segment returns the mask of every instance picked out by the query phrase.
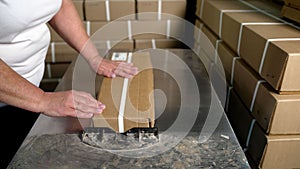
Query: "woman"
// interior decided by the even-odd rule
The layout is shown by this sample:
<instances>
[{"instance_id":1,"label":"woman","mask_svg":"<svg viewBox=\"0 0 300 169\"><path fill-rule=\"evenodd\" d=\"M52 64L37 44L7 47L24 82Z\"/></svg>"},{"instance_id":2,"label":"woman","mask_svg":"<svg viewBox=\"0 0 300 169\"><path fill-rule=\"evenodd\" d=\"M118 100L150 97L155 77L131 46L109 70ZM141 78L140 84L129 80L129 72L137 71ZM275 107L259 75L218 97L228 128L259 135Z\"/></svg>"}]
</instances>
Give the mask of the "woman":
<instances>
[{"instance_id":1,"label":"woman","mask_svg":"<svg viewBox=\"0 0 300 169\"><path fill-rule=\"evenodd\" d=\"M99 74L108 77L112 77L120 76L129 78L137 74L137 68L129 64L121 62L114 62L101 58L92 43L88 43L89 36L86 33L78 14L71 0L0 0L0 102L8 104L31 112L42 113L49 116L69 116L83 118L89 118L96 114L101 113L105 107L102 103L93 98L90 94L78 91L44 92L38 87L43 75L44 69L44 61L50 39L49 31L46 23L49 23L58 34L71 46L81 54L95 71ZM7 115L11 112L1 112L2 120L6 120L9 118L19 118L15 115ZM22 127L22 124L17 127Z\"/></svg>"}]
</instances>

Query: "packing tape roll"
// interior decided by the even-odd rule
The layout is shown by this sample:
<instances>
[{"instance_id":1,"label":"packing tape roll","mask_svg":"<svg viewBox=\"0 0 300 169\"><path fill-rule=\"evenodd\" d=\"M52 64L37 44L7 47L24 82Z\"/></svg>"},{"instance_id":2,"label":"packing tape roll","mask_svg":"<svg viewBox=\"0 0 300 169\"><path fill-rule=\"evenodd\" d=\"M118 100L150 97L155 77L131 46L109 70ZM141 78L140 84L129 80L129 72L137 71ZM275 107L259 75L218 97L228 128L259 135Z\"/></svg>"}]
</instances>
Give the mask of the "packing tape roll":
<instances>
[{"instance_id":1,"label":"packing tape roll","mask_svg":"<svg viewBox=\"0 0 300 169\"><path fill-rule=\"evenodd\" d=\"M51 59L54 64L56 62L55 53L55 42L51 42Z\"/></svg>"},{"instance_id":2,"label":"packing tape roll","mask_svg":"<svg viewBox=\"0 0 300 169\"><path fill-rule=\"evenodd\" d=\"M223 15L225 12L257 12L257 10L222 10L220 11L219 22L219 33L218 34L220 38L223 36L221 35L222 33L222 29Z\"/></svg>"},{"instance_id":3,"label":"packing tape roll","mask_svg":"<svg viewBox=\"0 0 300 169\"><path fill-rule=\"evenodd\" d=\"M270 42L283 41L300 41L300 38L280 38L276 39L268 39L266 42L263 53L261 61L259 68L259 71L258 71L260 75L262 74L262 70L266 55Z\"/></svg>"},{"instance_id":4,"label":"packing tape roll","mask_svg":"<svg viewBox=\"0 0 300 169\"><path fill-rule=\"evenodd\" d=\"M156 44L155 39L153 39L151 40L152 46L153 47L151 48L156 49Z\"/></svg>"},{"instance_id":5,"label":"packing tape roll","mask_svg":"<svg viewBox=\"0 0 300 169\"><path fill-rule=\"evenodd\" d=\"M256 121L255 119L252 119L249 129L246 141L246 146L245 144L246 147L246 151L248 149L251 137L253 131L254 125Z\"/></svg>"},{"instance_id":6,"label":"packing tape roll","mask_svg":"<svg viewBox=\"0 0 300 169\"><path fill-rule=\"evenodd\" d=\"M230 85L234 86L233 85L234 77L234 73L236 60L241 59L240 57L234 57L232 63L231 76Z\"/></svg>"},{"instance_id":7,"label":"packing tape roll","mask_svg":"<svg viewBox=\"0 0 300 169\"><path fill-rule=\"evenodd\" d=\"M124 133L125 132L124 129L124 116L126 101L127 94L128 88L128 84L129 80L128 78L124 78L123 86L122 90L120 106L119 110L118 121L119 131L120 133ZM130 53L132 52L128 53L127 63L131 63L132 61L132 53Z\"/></svg>"},{"instance_id":8,"label":"packing tape roll","mask_svg":"<svg viewBox=\"0 0 300 169\"><path fill-rule=\"evenodd\" d=\"M109 21L111 20L110 15L110 7L109 0L105 0L106 16L106 20Z\"/></svg>"},{"instance_id":9,"label":"packing tape roll","mask_svg":"<svg viewBox=\"0 0 300 169\"><path fill-rule=\"evenodd\" d=\"M252 98L250 108L250 113L252 113L254 105L256 98L258 90L258 89L261 83L265 83L267 81L263 80L258 80L256 84L256 85Z\"/></svg>"},{"instance_id":10,"label":"packing tape roll","mask_svg":"<svg viewBox=\"0 0 300 169\"><path fill-rule=\"evenodd\" d=\"M161 20L162 10L162 0L158 0L158 20Z\"/></svg>"},{"instance_id":11,"label":"packing tape roll","mask_svg":"<svg viewBox=\"0 0 300 169\"><path fill-rule=\"evenodd\" d=\"M127 22L128 34L129 41L130 40L132 40L132 29L131 22L129 19Z\"/></svg>"},{"instance_id":12,"label":"packing tape roll","mask_svg":"<svg viewBox=\"0 0 300 169\"><path fill-rule=\"evenodd\" d=\"M255 23L256 22L252 23L242 23L240 26L239 34L238 38L237 51L238 56L240 56L240 48L242 37L243 27L247 25L285 25L284 23L280 23L268 22L259 22Z\"/></svg>"}]
</instances>

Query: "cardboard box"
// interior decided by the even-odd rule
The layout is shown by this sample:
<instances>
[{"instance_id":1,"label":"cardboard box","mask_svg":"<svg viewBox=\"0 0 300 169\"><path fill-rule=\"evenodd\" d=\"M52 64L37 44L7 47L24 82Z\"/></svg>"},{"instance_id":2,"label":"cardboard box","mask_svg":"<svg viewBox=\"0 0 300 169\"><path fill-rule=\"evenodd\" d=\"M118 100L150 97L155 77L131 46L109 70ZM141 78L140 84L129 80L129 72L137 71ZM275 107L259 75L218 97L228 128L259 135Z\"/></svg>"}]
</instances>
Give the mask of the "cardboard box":
<instances>
[{"instance_id":1,"label":"cardboard box","mask_svg":"<svg viewBox=\"0 0 300 169\"><path fill-rule=\"evenodd\" d=\"M132 30L133 39L160 39L173 37L179 39L184 37L181 37L185 35L185 26L183 21L178 19L174 19L176 20L141 20L133 21L131 26Z\"/></svg>"},{"instance_id":2,"label":"cardboard box","mask_svg":"<svg viewBox=\"0 0 300 169\"><path fill-rule=\"evenodd\" d=\"M79 16L82 21L84 20L83 4L83 0L73 0L73 2L77 11L78 11Z\"/></svg>"},{"instance_id":3,"label":"cardboard box","mask_svg":"<svg viewBox=\"0 0 300 169\"><path fill-rule=\"evenodd\" d=\"M261 169L266 169L287 168L291 169L294 168L300 168L300 163L299 159L300 153L300 135L266 135L255 122L250 139L248 150L250 155L254 161L259 167Z\"/></svg>"},{"instance_id":4,"label":"cardboard box","mask_svg":"<svg viewBox=\"0 0 300 169\"><path fill-rule=\"evenodd\" d=\"M282 23L277 20L259 12L225 12L223 16L222 24L222 28L221 32L222 38L230 48L238 54L240 53L239 49L241 34L245 25L255 24L259 25L278 24Z\"/></svg>"},{"instance_id":5,"label":"cardboard box","mask_svg":"<svg viewBox=\"0 0 300 169\"><path fill-rule=\"evenodd\" d=\"M233 88L238 94L242 100L245 105L257 121L259 125L263 128L266 133L273 134L300 134L300 124L298 119L300 118L300 94L290 95L282 95L276 94L272 88L268 83L264 83L257 73L253 70L242 60L237 60L235 63Z\"/></svg>"},{"instance_id":6,"label":"cardboard box","mask_svg":"<svg viewBox=\"0 0 300 169\"><path fill-rule=\"evenodd\" d=\"M298 0L284 0L285 4L285 5L295 8L300 9L300 1Z\"/></svg>"},{"instance_id":7,"label":"cardboard box","mask_svg":"<svg viewBox=\"0 0 300 169\"><path fill-rule=\"evenodd\" d=\"M48 63L66 62L71 62L79 55L77 51L76 51L66 43L64 42L51 42L49 46L48 51L47 53L45 62Z\"/></svg>"},{"instance_id":8,"label":"cardboard box","mask_svg":"<svg viewBox=\"0 0 300 169\"><path fill-rule=\"evenodd\" d=\"M294 27L283 25L248 25L244 27L242 36L241 37L240 55L253 69L259 73L261 77L265 79L270 85L280 93L300 92L300 82L299 78L300 66L299 67L300 61L300 47L299 49L300 41L300 31Z\"/></svg>"},{"instance_id":9,"label":"cardboard box","mask_svg":"<svg viewBox=\"0 0 300 169\"><path fill-rule=\"evenodd\" d=\"M283 6L283 7L281 11L282 16L292 21L294 21L298 23L300 23L300 9L293 8L288 6Z\"/></svg>"},{"instance_id":10,"label":"cardboard box","mask_svg":"<svg viewBox=\"0 0 300 169\"><path fill-rule=\"evenodd\" d=\"M229 110L227 115L234 131L242 147L250 157L250 161L254 163L255 168L265 169L286 168L299 168L300 166L299 160L300 150L299 148L300 144L300 135L266 135L265 133L251 115L247 109L244 105L237 93L233 89L230 93Z\"/></svg>"},{"instance_id":11,"label":"cardboard box","mask_svg":"<svg viewBox=\"0 0 300 169\"><path fill-rule=\"evenodd\" d=\"M220 37L221 37L222 22L223 15L227 12L244 12L255 11L255 10L246 5L239 1L217 1L207 0L209 1L204 1L202 8L203 9L201 13L200 19L202 19L205 24L216 34Z\"/></svg>"},{"instance_id":12,"label":"cardboard box","mask_svg":"<svg viewBox=\"0 0 300 169\"><path fill-rule=\"evenodd\" d=\"M137 0L137 18L140 20L154 20L169 19L173 17L168 15L174 15L178 17L185 18L186 8L186 0ZM149 12L153 13L148 15L142 14L146 12L149 13Z\"/></svg>"},{"instance_id":13,"label":"cardboard box","mask_svg":"<svg viewBox=\"0 0 300 169\"><path fill-rule=\"evenodd\" d=\"M241 100L237 93L236 93L233 88L232 90L228 91L230 95L229 96L229 104L227 113L226 113L231 125L238 140L240 144L243 149L247 148L247 142L249 130L251 126L251 123L253 118L250 114L249 110L246 108L244 104Z\"/></svg>"},{"instance_id":14,"label":"cardboard box","mask_svg":"<svg viewBox=\"0 0 300 169\"><path fill-rule=\"evenodd\" d=\"M47 25L48 27L50 32L51 42L64 42L64 40L59 36L61 35L58 35L54 29L48 24ZM83 23L84 28L88 27L86 26L86 22L83 22Z\"/></svg>"},{"instance_id":15,"label":"cardboard box","mask_svg":"<svg viewBox=\"0 0 300 169\"><path fill-rule=\"evenodd\" d=\"M181 21L177 20L162 20L158 21L144 20L143 21L139 20L133 21L125 21L103 22L87 22L87 29L93 40L97 41L106 40L111 40L134 39L159 39L170 38L171 36L179 38L184 35L184 26Z\"/></svg>"},{"instance_id":16,"label":"cardboard box","mask_svg":"<svg viewBox=\"0 0 300 169\"><path fill-rule=\"evenodd\" d=\"M154 49L159 48L163 49L172 48L180 48L184 45L181 42L175 39L142 39L139 39L135 40L135 50L139 50L152 48Z\"/></svg>"},{"instance_id":17,"label":"cardboard box","mask_svg":"<svg viewBox=\"0 0 300 169\"><path fill-rule=\"evenodd\" d=\"M109 78L104 78L102 82L98 97L98 100L105 104L106 108L103 113L99 115L95 115L93 118L94 126L97 127L108 127L116 131L122 133L132 128L139 127L153 127L154 123L155 114L154 113L154 95L151 94L154 88L153 71L151 67L151 62L149 53L144 53L134 53L132 56L132 61L140 70L139 74L131 79L126 79L118 77L113 79Z\"/></svg>"},{"instance_id":18,"label":"cardboard box","mask_svg":"<svg viewBox=\"0 0 300 169\"><path fill-rule=\"evenodd\" d=\"M88 21L110 21L118 19L130 20L134 20L136 16L135 15L135 0L108 0L110 1L102 0L85 0L84 6L85 10L85 19Z\"/></svg>"},{"instance_id":19,"label":"cardboard box","mask_svg":"<svg viewBox=\"0 0 300 169\"><path fill-rule=\"evenodd\" d=\"M45 70L43 78L62 78L65 72L69 66L70 65L70 61L69 63L67 62L63 62L65 63L46 63L45 68Z\"/></svg>"}]
</instances>

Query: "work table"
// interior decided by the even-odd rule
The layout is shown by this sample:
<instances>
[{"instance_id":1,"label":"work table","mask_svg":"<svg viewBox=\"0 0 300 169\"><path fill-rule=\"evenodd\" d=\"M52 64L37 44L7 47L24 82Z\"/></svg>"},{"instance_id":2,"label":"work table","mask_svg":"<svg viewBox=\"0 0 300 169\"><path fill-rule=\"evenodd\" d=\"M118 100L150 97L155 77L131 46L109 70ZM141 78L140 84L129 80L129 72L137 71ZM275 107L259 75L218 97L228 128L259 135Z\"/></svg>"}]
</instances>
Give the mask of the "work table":
<instances>
[{"instance_id":1,"label":"work table","mask_svg":"<svg viewBox=\"0 0 300 169\"><path fill-rule=\"evenodd\" d=\"M140 156L132 156L127 155L122 152L112 151L102 148L96 148L82 142L81 135L83 127L88 120L79 120L75 118L57 118L40 115L30 132L10 164L9 168L114 168L214 168L250 168L246 158L238 142L227 118L225 113L222 113L219 120L212 133L205 133L204 127L211 124L206 124L210 107L211 93L209 79L205 68L198 57L191 50L183 49L173 49L169 51L175 55L186 63L194 74L198 87L200 95L200 101L198 114L192 127L188 132L182 133L185 131L168 132L168 130L179 115L177 113L180 109L180 99L182 96L175 81L167 74L160 71L154 71L154 78L155 88L165 92L165 96L167 101L164 111L157 116L155 126L159 129L160 146L168 146L172 140L179 140L173 147L155 155L150 155L156 148L148 148L149 156L143 154ZM74 76L84 76L90 70L84 69L77 71L75 60L68 69L59 85L57 87L56 91L61 91L74 89ZM82 80L78 81L82 83L79 88L91 93L97 93L99 83L97 79L94 84L96 88L84 87L86 81ZM166 56L161 61L166 67L170 66L168 60L173 56ZM177 70L181 72L180 78L185 78L187 71ZM191 95L199 93L192 91L180 91L189 93ZM156 103L157 106L161 109L160 103ZM170 142L164 140L169 138ZM183 128L187 124L182 124ZM79 89L76 85L75 89ZM184 136L180 140L180 136ZM155 98L159 96L155 95Z\"/></svg>"}]
</instances>

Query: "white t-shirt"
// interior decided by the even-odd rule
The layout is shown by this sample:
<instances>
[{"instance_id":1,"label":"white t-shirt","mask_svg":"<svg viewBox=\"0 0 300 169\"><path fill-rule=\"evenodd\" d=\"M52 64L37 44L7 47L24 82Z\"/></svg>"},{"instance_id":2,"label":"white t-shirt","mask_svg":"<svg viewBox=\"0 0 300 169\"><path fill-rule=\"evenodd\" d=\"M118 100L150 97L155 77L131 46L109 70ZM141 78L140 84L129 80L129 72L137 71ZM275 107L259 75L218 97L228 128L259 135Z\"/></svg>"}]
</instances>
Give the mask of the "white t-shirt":
<instances>
[{"instance_id":1,"label":"white t-shirt","mask_svg":"<svg viewBox=\"0 0 300 169\"><path fill-rule=\"evenodd\" d=\"M0 58L19 74L38 87L39 85L44 73L44 62L50 40L50 34L46 23L57 13L61 6L62 0L0 0Z\"/></svg>"}]
</instances>

